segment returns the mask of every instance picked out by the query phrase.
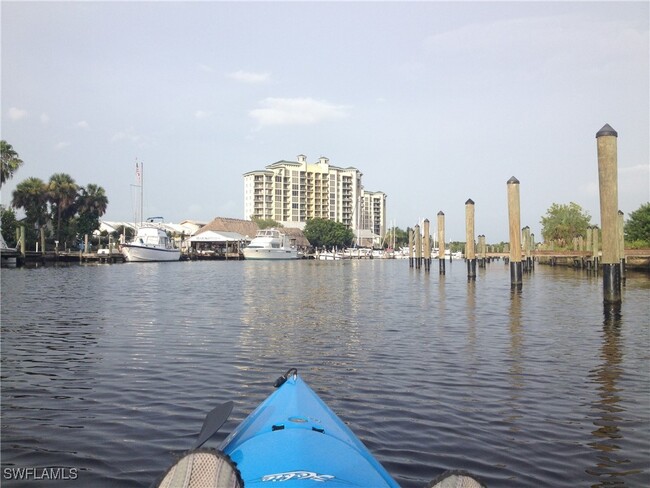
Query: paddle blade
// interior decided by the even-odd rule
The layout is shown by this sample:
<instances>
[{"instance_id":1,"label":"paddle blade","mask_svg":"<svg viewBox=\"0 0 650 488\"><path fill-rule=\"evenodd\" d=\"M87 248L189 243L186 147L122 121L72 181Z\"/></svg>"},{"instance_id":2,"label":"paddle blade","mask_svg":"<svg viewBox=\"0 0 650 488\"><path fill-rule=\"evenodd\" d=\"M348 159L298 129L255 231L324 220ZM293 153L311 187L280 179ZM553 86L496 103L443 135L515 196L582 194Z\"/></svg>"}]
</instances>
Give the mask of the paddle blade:
<instances>
[{"instance_id":1,"label":"paddle blade","mask_svg":"<svg viewBox=\"0 0 650 488\"><path fill-rule=\"evenodd\" d=\"M205 418L198 440L193 449L197 449L201 446L219 430L229 417L234 405L233 401L229 401L214 408Z\"/></svg>"}]
</instances>

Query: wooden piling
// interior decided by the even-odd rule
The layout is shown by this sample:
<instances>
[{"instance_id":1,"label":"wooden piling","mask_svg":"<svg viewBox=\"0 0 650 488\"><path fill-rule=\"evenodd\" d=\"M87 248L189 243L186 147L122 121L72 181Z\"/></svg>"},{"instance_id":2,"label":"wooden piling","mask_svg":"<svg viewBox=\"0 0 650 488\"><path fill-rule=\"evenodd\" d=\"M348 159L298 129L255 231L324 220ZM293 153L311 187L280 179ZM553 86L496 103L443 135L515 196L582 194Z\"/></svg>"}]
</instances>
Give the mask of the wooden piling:
<instances>
[{"instance_id":1,"label":"wooden piling","mask_svg":"<svg viewBox=\"0 0 650 488\"><path fill-rule=\"evenodd\" d=\"M520 220L520 182L513 176L507 181L508 197L509 230L510 246L509 260L510 262L511 287L522 287L522 265L521 261Z\"/></svg>"},{"instance_id":2,"label":"wooden piling","mask_svg":"<svg viewBox=\"0 0 650 488\"><path fill-rule=\"evenodd\" d=\"M624 285L626 278L626 265L625 252L624 229L624 214L620 209L618 212L618 225L617 229L618 233L618 243L621 280Z\"/></svg>"},{"instance_id":3,"label":"wooden piling","mask_svg":"<svg viewBox=\"0 0 650 488\"><path fill-rule=\"evenodd\" d=\"M419 224L416 224L414 228L415 238L415 267L420 270L422 261L422 238Z\"/></svg>"},{"instance_id":4,"label":"wooden piling","mask_svg":"<svg viewBox=\"0 0 650 488\"><path fill-rule=\"evenodd\" d=\"M20 253L23 258L26 256L26 235L25 226L21 224L20 229Z\"/></svg>"},{"instance_id":5,"label":"wooden piling","mask_svg":"<svg viewBox=\"0 0 650 488\"><path fill-rule=\"evenodd\" d=\"M618 193L617 170L617 132L607 124L596 133L597 143L600 203L602 238L602 250L604 302L611 303L621 303L621 272L618 237Z\"/></svg>"},{"instance_id":6,"label":"wooden piling","mask_svg":"<svg viewBox=\"0 0 650 488\"><path fill-rule=\"evenodd\" d=\"M594 272L598 273L599 269L600 261L600 256L599 229L597 226L593 226L592 231L592 248L593 266Z\"/></svg>"},{"instance_id":7,"label":"wooden piling","mask_svg":"<svg viewBox=\"0 0 650 488\"><path fill-rule=\"evenodd\" d=\"M430 227L430 221L425 218L423 228L424 236L423 234L424 265L425 271L430 272L431 256Z\"/></svg>"},{"instance_id":8,"label":"wooden piling","mask_svg":"<svg viewBox=\"0 0 650 488\"><path fill-rule=\"evenodd\" d=\"M413 248L414 244L413 242L414 238L414 233L413 229L409 229L409 267L413 268L414 264Z\"/></svg>"},{"instance_id":9,"label":"wooden piling","mask_svg":"<svg viewBox=\"0 0 650 488\"><path fill-rule=\"evenodd\" d=\"M529 272L529 262L531 254L530 251L530 228L527 226L522 229L521 239L522 238L523 257L522 260L522 272L527 273Z\"/></svg>"},{"instance_id":10,"label":"wooden piling","mask_svg":"<svg viewBox=\"0 0 650 488\"><path fill-rule=\"evenodd\" d=\"M476 269L475 236L475 204L472 199L468 199L465 203L466 229L466 239L465 256L467 264L468 275L468 279L476 279Z\"/></svg>"},{"instance_id":11,"label":"wooden piling","mask_svg":"<svg viewBox=\"0 0 650 488\"><path fill-rule=\"evenodd\" d=\"M443 212L439 211L437 215L438 233L438 244L439 252L438 250L439 273L443 275L446 273L445 266L445 216Z\"/></svg>"},{"instance_id":12,"label":"wooden piling","mask_svg":"<svg viewBox=\"0 0 650 488\"><path fill-rule=\"evenodd\" d=\"M529 263L530 271L534 271L535 265L535 259L533 255L532 254L535 250L535 237L533 233L530 233L529 237L530 243L529 247L531 251L530 261Z\"/></svg>"}]
</instances>

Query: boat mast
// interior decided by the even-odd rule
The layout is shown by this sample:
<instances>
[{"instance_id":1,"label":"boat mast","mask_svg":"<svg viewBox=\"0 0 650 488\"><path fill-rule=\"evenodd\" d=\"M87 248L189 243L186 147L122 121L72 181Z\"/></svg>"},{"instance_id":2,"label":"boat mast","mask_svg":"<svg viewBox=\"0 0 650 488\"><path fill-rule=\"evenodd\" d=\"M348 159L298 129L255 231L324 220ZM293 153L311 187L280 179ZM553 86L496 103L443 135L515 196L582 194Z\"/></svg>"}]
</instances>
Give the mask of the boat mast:
<instances>
[{"instance_id":1,"label":"boat mast","mask_svg":"<svg viewBox=\"0 0 650 488\"><path fill-rule=\"evenodd\" d=\"M140 182L140 225L142 228L143 220L143 169L143 163L141 163Z\"/></svg>"}]
</instances>

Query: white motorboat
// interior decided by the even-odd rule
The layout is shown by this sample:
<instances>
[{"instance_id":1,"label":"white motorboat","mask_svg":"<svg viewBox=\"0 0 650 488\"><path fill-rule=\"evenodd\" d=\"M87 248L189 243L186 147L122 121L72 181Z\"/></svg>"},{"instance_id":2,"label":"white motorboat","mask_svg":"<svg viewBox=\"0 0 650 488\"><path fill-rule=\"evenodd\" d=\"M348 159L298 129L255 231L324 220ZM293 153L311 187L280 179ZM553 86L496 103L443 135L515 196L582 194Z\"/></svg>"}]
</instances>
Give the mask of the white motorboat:
<instances>
[{"instance_id":1,"label":"white motorboat","mask_svg":"<svg viewBox=\"0 0 650 488\"><path fill-rule=\"evenodd\" d=\"M180 260L181 253L180 249L176 248L164 229L159 225L152 222L148 222L139 226L135 238L131 241L121 245L121 251L126 261L131 262L177 261Z\"/></svg>"},{"instance_id":2,"label":"white motorboat","mask_svg":"<svg viewBox=\"0 0 650 488\"><path fill-rule=\"evenodd\" d=\"M257 260L284 259L282 260L293 259L298 259L298 252L295 247L291 247L288 237L276 229L272 228L259 230L254 239L242 250L245 259Z\"/></svg>"}]
</instances>

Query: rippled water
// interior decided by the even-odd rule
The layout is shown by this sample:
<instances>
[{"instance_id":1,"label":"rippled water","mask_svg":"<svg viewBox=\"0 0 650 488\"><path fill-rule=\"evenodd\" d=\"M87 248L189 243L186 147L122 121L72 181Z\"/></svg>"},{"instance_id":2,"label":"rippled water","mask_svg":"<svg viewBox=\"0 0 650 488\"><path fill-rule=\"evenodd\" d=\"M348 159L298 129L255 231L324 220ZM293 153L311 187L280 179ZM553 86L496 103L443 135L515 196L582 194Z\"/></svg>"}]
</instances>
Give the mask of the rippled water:
<instances>
[{"instance_id":1,"label":"rippled water","mask_svg":"<svg viewBox=\"0 0 650 488\"><path fill-rule=\"evenodd\" d=\"M525 276L522 292L511 293L508 268L498 261L479 271L476 282L468 283L464 262L447 265L447 276L412 269L406 261L375 260L338 262L195 262L56 267L2 270L2 486L32 486L9 479L7 468L60 467L78 470L74 486L113 487L147 486L181 452L192 446L206 413L219 402L235 400L233 415L211 442L215 445L271 392L274 379L292 365L363 441L403 488L420 487L446 469L462 468L481 476L490 487L650 486L650 278L629 272L620 313L603 313L601 280L582 271L537 266L535 273ZM32 481L38 487L72 485L72 481L39 481Z\"/></svg>"}]
</instances>

